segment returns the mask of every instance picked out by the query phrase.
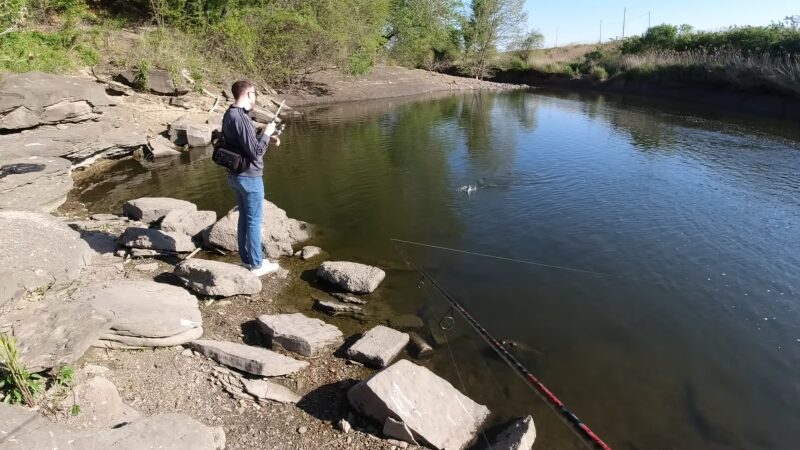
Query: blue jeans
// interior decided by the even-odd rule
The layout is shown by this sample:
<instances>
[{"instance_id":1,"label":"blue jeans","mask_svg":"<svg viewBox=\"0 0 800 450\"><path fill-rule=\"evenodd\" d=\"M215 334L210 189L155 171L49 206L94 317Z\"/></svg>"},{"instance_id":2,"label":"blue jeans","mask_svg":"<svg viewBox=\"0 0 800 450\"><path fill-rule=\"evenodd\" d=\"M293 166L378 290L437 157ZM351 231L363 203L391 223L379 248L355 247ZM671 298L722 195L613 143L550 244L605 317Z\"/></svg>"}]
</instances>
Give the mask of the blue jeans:
<instances>
[{"instance_id":1,"label":"blue jeans","mask_svg":"<svg viewBox=\"0 0 800 450\"><path fill-rule=\"evenodd\" d=\"M253 268L260 268L263 260L262 239L261 233L263 216L264 186L262 177L240 176L229 174L228 179L229 184L236 193L239 215L237 233L239 254L243 263L249 265Z\"/></svg>"}]
</instances>

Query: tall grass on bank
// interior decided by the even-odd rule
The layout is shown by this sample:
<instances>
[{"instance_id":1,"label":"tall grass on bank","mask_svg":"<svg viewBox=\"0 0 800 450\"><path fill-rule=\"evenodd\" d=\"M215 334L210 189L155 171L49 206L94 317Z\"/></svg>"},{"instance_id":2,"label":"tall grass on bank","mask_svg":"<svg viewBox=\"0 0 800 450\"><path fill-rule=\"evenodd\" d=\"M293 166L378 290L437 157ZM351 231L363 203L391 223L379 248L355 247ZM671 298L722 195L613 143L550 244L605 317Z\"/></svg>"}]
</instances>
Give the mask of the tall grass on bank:
<instances>
[{"instance_id":1,"label":"tall grass on bank","mask_svg":"<svg viewBox=\"0 0 800 450\"><path fill-rule=\"evenodd\" d=\"M735 89L746 90L764 90L777 91L800 95L800 55L785 54L781 56L774 56L768 53L754 54L746 54L738 50L722 50L713 52L695 51L680 52L668 51L649 52L638 55L622 55L617 59L604 62L609 73L620 74L628 78L655 77L664 81L684 82L688 84L721 84Z\"/></svg>"}]
</instances>

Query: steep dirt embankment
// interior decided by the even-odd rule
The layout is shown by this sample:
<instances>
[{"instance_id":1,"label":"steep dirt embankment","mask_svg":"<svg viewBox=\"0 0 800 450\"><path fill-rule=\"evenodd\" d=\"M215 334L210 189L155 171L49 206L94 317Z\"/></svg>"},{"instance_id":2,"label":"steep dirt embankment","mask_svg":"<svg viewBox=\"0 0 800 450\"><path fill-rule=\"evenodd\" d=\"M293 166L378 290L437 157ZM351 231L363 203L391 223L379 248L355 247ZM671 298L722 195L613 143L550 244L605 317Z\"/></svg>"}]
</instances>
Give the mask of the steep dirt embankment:
<instances>
[{"instance_id":1,"label":"steep dirt embankment","mask_svg":"<svg viewBox=\"0 0 800 450\"><path fill-rule=\"evenodd\" d=\"M294 89L287 90L281 94L286 96L287 103L296 106L308 106L353 101L381 99L450 91L483 90L504 90L525 88L518 83L509 84L448 75L429 71L392 66L377 66L369 74L361 76L348 76L334 70L327 70L310 75L304 84Z\"/></svg>"}]
</instances>

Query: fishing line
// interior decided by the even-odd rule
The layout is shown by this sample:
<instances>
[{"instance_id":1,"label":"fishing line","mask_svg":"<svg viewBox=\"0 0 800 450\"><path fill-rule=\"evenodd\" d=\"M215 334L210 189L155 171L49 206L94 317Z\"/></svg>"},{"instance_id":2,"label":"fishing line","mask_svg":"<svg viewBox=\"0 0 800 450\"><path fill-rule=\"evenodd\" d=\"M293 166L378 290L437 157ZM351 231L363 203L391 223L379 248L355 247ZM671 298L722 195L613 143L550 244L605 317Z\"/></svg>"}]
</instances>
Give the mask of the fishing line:
<instances>
[{"instance_id":1,"label":"fishing line","mask_svg":"<svg viewBox=\"0 0 800 450\"><path fill-rule=\"evenodd\" d=\"M412 259L404 255L402 251L395 245L395 248L407 264L411 265L445 297L451 305L452 309L456 310L479 335L500 357L519 376L527 383L530 388L567 422L586 444L604 450L612 450L609 446L583 422L550 390L514 356L475 319L471 315L462 304L448 293ZM466 253L473 253L448 248L421 244L427 246ZM392 239L391 241L418 244L414 242ZM500 259L511 260L511 258L496 257ZM418 287L422 288L422 283L418 283ZM485 255L489 257L495 257L492 255Z\"/></svg>"}]
</instances>

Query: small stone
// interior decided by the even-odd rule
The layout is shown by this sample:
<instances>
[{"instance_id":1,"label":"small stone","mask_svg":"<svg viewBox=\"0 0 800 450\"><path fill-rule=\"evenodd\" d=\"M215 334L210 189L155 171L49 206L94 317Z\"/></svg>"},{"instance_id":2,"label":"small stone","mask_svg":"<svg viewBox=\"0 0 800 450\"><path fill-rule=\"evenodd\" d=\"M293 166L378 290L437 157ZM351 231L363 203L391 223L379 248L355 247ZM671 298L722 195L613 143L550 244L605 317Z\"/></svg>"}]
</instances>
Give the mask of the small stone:
<instances>
[{"instance_id":1,"label":"small stone","mask_svg":"<svg viewBox=\"0 0 800 450\"><path fill-rule=\"evenodd\" d=\"M298 428L297 431L299 434L305 434L308 430L309 429L305 426L302 426Z\"/></svg>"},{"instance_id":2,"label":"small stone","mask_svg":"<svg viewBox=\"0 0 800 450\"><path fill-rule=\"evenodd\" d=\"M338 429L342 431L344 434L348 433L350 432L352 428L349 422L345 419L340 419L337 423L337 425Z\"/></svg>"},{"instance_id":3,"label":"small stone","mask_svg":"<svg viewBox=\"0 0 800 450\"><path fill-rule=\"evenodd\" d=\"M313 258L321 254L323 250L319 247L313 246L304 246L300 252L300 257L304 260L308 260Z\"/></svg>"},{"instance_id":4,"label":"small stone","mask_svg":"<svg viewBox=\"0 0 800 450\"><path fill-rule=\"evenodd\" d=\"M287 403L296 404L301 398L298 394L279 384L265 380L256 380L242 379L243 386L245 391L260 400L271 400L283 403Z\"/></svg>"},{"instance_id":5,"label":"small stone","mask_svg":"<svg viewBox=\"0 0 800 450\"><path fill-rule=\"evenodd\" d=\"M103 375L109 372L110 370L109 368L102 366L90 364L86 364L83 368L84 373L88 375Z\"/></svg>"},{"instance_id":6,"label":"small stone","mask_svg":"<svg viewBox=\"0 0 800 450\"><path fill-rule=\"evenodd\" d=\"M410 346L415 357L419 358L423 358L428 356L433 353L433 349L420 335L415 332L408 332L410 339Z\"/></svg>"},{"instance_id":7,"label":"small stone","mask_svg":"<svg viewBox=\"0 0 800 450\"><path fill-rule=\"evenodd\" d=\"M194 353L191 349L187 348L181 352L181 354L182 356L187 357L191 357L195 354Z\"/></svg>"},{"instance_id":8,"label":"small stone","mask_svg":"<svg viewBox=\"0 0 800 450\"><path fill-rule=\"evenodd\" d=\"M154 262L155 263L151 263L136 265L134 269L145 272L152 272L158 270L159 266L159 264Z\"/></svg>"},{"instance_id":9,"label":"small stone","mask_svg":"<svg viewBox=\"0 0 800 450\"><path fill-rule=\"evenodd\" d=\"M408 448L409 444L408 442L396 440L394 439L387 439L386 442L398 448L404 449Z\"/></svg>"},{"instance_id":10,"label":"small stone","mask_svg":"<svg viewBox=\"0 0 800 450\"><path fill-rule=\"evenodd\" d=\"M533 447L536 437L536 430L534 422L531 416L526 417L518 420L513 423L497 437L496 441L492 445L492 449L505 450L528 450Z\"/></svg>"}]
</instances>

